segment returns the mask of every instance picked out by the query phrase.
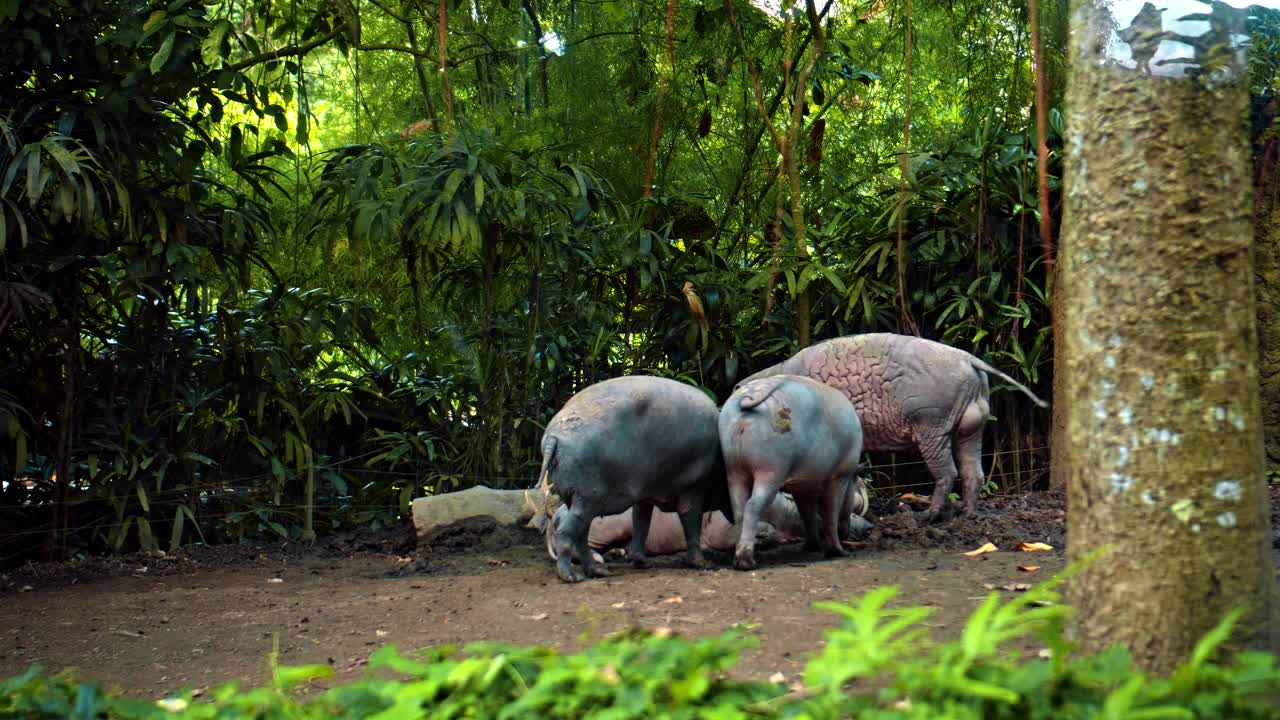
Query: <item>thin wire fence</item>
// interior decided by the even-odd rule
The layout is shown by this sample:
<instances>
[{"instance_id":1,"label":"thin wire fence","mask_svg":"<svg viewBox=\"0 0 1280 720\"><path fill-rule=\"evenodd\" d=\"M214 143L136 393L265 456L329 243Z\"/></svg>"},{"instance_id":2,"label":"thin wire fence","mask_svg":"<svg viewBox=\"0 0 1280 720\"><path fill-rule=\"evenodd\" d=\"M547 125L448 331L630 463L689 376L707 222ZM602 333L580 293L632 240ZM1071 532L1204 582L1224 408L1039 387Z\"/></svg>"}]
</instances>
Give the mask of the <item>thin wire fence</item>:
<instances>
[{"instance_id":1,"label":"thin wire fence","mask_svg":"<svg viewBox=\"0 0 1280 720\"><path fill-rule=\"evenodd\" d=\"M384 511L395 511L400 509L399 503L368 504L320 503L310 506L315 510ZM68 535L87 530L103 531L134 524L134 519L111 523L90 523L65 529L61 532ZM255 514L255 510L235 510L223 512L199 513L202 523L238 515L251 516ZM473 480L517 480L531 483L530 487L516 489L531 489L538 476L512 475L508 476L466 476ZM48 528L0 533L0 540L49 534ZM997 457L1045 449L1047 445L1004 451L983 454L983 458L988 460ZM304 503L270 504L264 508L273 511L305 511L307 507ZM983 476L988 480L1025 475L1025 471L1013 470ZM889 469L925 465L924 461L920 460L880 466ZM390 471L376 471L381 474L409 478L423 476L419 473ZM263 490L258 486L220 487L215 489L221 491L246 491ZM236 478L241 481L262 477L271 477L271 472L261 476L248 476ZM0 558L0 562L16 557L24 552L4 558ZM337 468L339 464L316 467ZM153 495L158 498L163 495L163 491ZM190 489L183 489L182 494L190 493ZM905 487L894 484L890 488Z\"/></svg>"}]
</instances>

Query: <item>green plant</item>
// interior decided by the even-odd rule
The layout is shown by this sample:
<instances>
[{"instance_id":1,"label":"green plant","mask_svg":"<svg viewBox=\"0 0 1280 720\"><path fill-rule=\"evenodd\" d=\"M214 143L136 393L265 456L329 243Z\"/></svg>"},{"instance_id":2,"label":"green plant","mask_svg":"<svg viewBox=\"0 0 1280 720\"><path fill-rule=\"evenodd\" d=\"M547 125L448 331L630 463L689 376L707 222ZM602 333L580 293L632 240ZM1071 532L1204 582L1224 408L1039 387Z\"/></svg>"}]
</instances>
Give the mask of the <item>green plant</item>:
<instances>
[{"instance_id":1,"label":"green plant","mask_svg":"<svg viewBox=\"0 0 1280 720\"><path fill-rule=\"evenodd\" d=\"M244 692L233 682L196 701L187 691L153 703L102 692L94 683L79 683L68 673L48 677L35 668L0 683L0 717L39 720L93 717L121 720L164 718L274 719L349 718L714 718L855 718L955 720L1118 718L1211 720L1280 718L1280 667L1270 653L1240 652L1226 662L1214 659L1241 615L1234 611L1207 633L1189 658L1167 678L1150 677L1135 669L1127 652L1115 648L1096 656L1077 656L1063 636L1063 622L1069 613L1054 591L1063 574L1003 603L994 591L979 604L954 642L932 643L925 622L933 611L925 607L890 607L898 589L882 586L848 602L817 603L843 619L822 650L810 658L801 685L787 686L727 677L742 651L757 644L748 627L733 627L716 636L691 641L665 630L632 629L612 634L582 652L567 654L548 648L485 643L435 648L406 658L392 645L375 652L368 665L378 675L303 694L297 686L334 675L326 665L281 667L272 653L272 684Z\"/></svg>"}]
</instances>

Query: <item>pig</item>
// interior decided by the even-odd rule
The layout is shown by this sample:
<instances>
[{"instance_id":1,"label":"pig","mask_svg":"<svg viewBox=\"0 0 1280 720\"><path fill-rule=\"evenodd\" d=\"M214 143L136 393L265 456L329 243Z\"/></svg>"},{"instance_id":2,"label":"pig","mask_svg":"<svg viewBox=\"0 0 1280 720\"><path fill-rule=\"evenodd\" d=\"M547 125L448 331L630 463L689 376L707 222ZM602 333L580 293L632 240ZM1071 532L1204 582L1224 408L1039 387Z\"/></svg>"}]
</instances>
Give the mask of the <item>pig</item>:
<instances>
[{"instance_id":1,"label":"pig","mask_svg":"<svg viewBox=\"0 0 1280 720\"><path fill-rule=\"evenodd\" d=\"M865 449L886 451L918 449L936 483L925 517L930 522L940 517L957 476L963 480L964 514L973 514L982 480L981 452L983 428L989 413L988 372L1016 387L1042 408L1049 405L1015 380L967 352L932 340L891 333L872 333L835 338L806 348L780 363L751 375L738 385L781 374L804 375L842 391L856 409L864 431Z\"/></svg>"},{"instance_id":2,"label":"pig","mask_svg":"<svg viewBox=\"0 0 1280 720\"><path fill-rule=\"evenodd\" d=\"M806 539L804 525L794 499L786 492L779 492L761 522L757 535L757 543L766 540L770 543L784 544ZM600 516L593 520L588 533L588 543L598 562L604 562L599 553L625 549L632 539L632 512L628 510L620 514ZM646 556L677 554L687 550L682 527L677 514L654 509L645 547ZM704 512L700 543L703 550L729 551L736 546L737 538L736 528L718 511ZM872 526L864 517L869 507L865 485L860 481L851 484L844 503L850 527L847 535L842 535L841 540L861 538ZM539 507L528 526L541 530L549 515ZM553 560L557 559L552 536L548 533L546 547L548 556Z\"/></svg>"},{"instance_id":3,"label":"pig","mask_svg":"<svg viewBox=\"0 0 1280 720\"><path fill-rule=\"evenodd\" d=\"M706 568L699 541L705 509L730 513L717 427L718 413L715 402L697 388L669 379L645 376L625 376L596 383L575 394L548 423L541 442L543 460L540 473L548 498L556 494L561 502L546 530L554 539L557 573L565 583L608 574L588 545L589 527L597 516L621 513L632 507L633 528L630 559L635 566L646 564L645 549L653 507L678 513L686 540L686 563L696 568ZM580 574L571 563L576 556L584 571Z\"/></svg>"},{"instance_id":4,"label":"pig","mask_svg":"<svg viewBox=\"0 0 1280 720\"><path fill-rule=\"evenodd\" d=\"M839 538L841 529L847 532L848 514L840 512L857 473L861 468L862 434L859 418L851 402L839 391L810 378L791 375L775 375L739 385L721 408L718 427L733 515L740 526L733 566L741 571L755 568L756 525L784 488L794 497L806 531L806 550L824 549L827 557L846 555ZM821 533L816 518L822 518Z\"/></svg>"}]
</instances>

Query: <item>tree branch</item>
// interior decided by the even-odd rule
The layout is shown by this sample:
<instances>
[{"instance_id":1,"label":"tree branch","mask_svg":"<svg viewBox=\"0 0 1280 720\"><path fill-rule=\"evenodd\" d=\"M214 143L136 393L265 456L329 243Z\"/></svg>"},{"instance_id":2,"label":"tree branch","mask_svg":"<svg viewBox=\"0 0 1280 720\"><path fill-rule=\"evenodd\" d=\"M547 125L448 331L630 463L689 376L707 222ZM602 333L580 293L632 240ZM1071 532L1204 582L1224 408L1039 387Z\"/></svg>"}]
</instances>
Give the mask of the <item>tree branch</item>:
<instances>
[{"instance_id":1,"label":"tree branch","mask_svg":"<svg viewBox=\"0 0 1280 720\"><path fill-rule=\"evenodd\" d=\"M369 0L370 3L392 18L403 24L411 24L411 20L406 16L401 15L395 12L377 0Z\"/></svg>"},{"instance_id":2,"label":"tree branch","mask_svg":"<svg viewBox=\"0 0 1280 720\"><path fill-rule=\"evenodd\" d=\"M260 64L285 57L294 56L303 56L315 49L330 42L340 35L342 31L336 29L325 35L319 36L305 43L295 46L288 46L264 53L224 66L223 70L238 72L254 66Z\"/></svg>"},{"instance_id":3,"label":"tree branch","mask_svg":"<svg viewBox=\"0 0 1280 720\"><path fill-rule=\"evenodd\" d=\"M437 57L429 51L387 43L360 44L355 48L360 51L389 51L402 53L429 60L433 60Z\"/></svg>"}]
</instances>

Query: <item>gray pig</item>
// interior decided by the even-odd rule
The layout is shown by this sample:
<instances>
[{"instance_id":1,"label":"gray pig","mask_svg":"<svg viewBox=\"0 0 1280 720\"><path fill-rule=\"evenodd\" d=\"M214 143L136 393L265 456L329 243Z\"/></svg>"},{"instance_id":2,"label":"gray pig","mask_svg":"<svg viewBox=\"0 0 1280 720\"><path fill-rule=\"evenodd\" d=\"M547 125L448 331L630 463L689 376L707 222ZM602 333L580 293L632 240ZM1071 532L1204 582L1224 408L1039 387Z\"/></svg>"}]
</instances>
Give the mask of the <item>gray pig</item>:
<instances>
[{"instance_id":1,"label":"gray pig","mask_svg":"<svg viewBox=\"0 0 1280 720\"><path fill-rule=\"evenodd\" d=\"M968 352L930 340L892 333L872 333L832 339L806 348L781 363L752 375L738 385L777 374L804 375L841 390L854 404L863 427L866 450L903 450L917 447L936 482L926 517L931 521L939 516L958 475L963 481L965 514L975 513L977 496L982 481L981 450L983 427L989 412L989 387L986 372L999 377L1028 395L1040 408L1049 406L1024 386Z\"/></svg>"},{"instance_id":2,"label":"gray pig","mask_svg":"<svg viewBox=\"0 0 1280 720\"><path fill-rule=\"evenodd\" d=\"M722 407L719 419L719 434L734 517L740 521L734 564L739 571L755 568L754 549L757 523L773 504L776 494L784 488L792 495L801 514L807 538L806 549L824 548L828 557L846 555L838 535L848 527L848 511L842 511L847 499L858 496L849 489L859 468L863 434L855 408L841 392L809 378L791 375L779 375L739 385ZM821 543L816 520L821 515Z\"/></svg>"},{"instance_id":3,"label":"gray pig","mask_svg":"<svg viewBox=\"0 0 1280 720\"><path fill-rule=\"evenodd\" d=\"M693 386L659 377L633 376L607 380L588 387L573 396L548 424L542 439L542 481L562 504L547 527L554 536L558 577L569 583L584 579L571 564L575 556L582 564L586 577L607 575L588 546L588 531L594 517L620 513L632 507L633 532L630 554L631 563L642 566L646 560L644 552L653 506L679 513L687 544L686 562L695 567L706 567L699 543L704 508L729 512L717 431L718 412L714 401Z\"/></svg>"}]
</instances>

